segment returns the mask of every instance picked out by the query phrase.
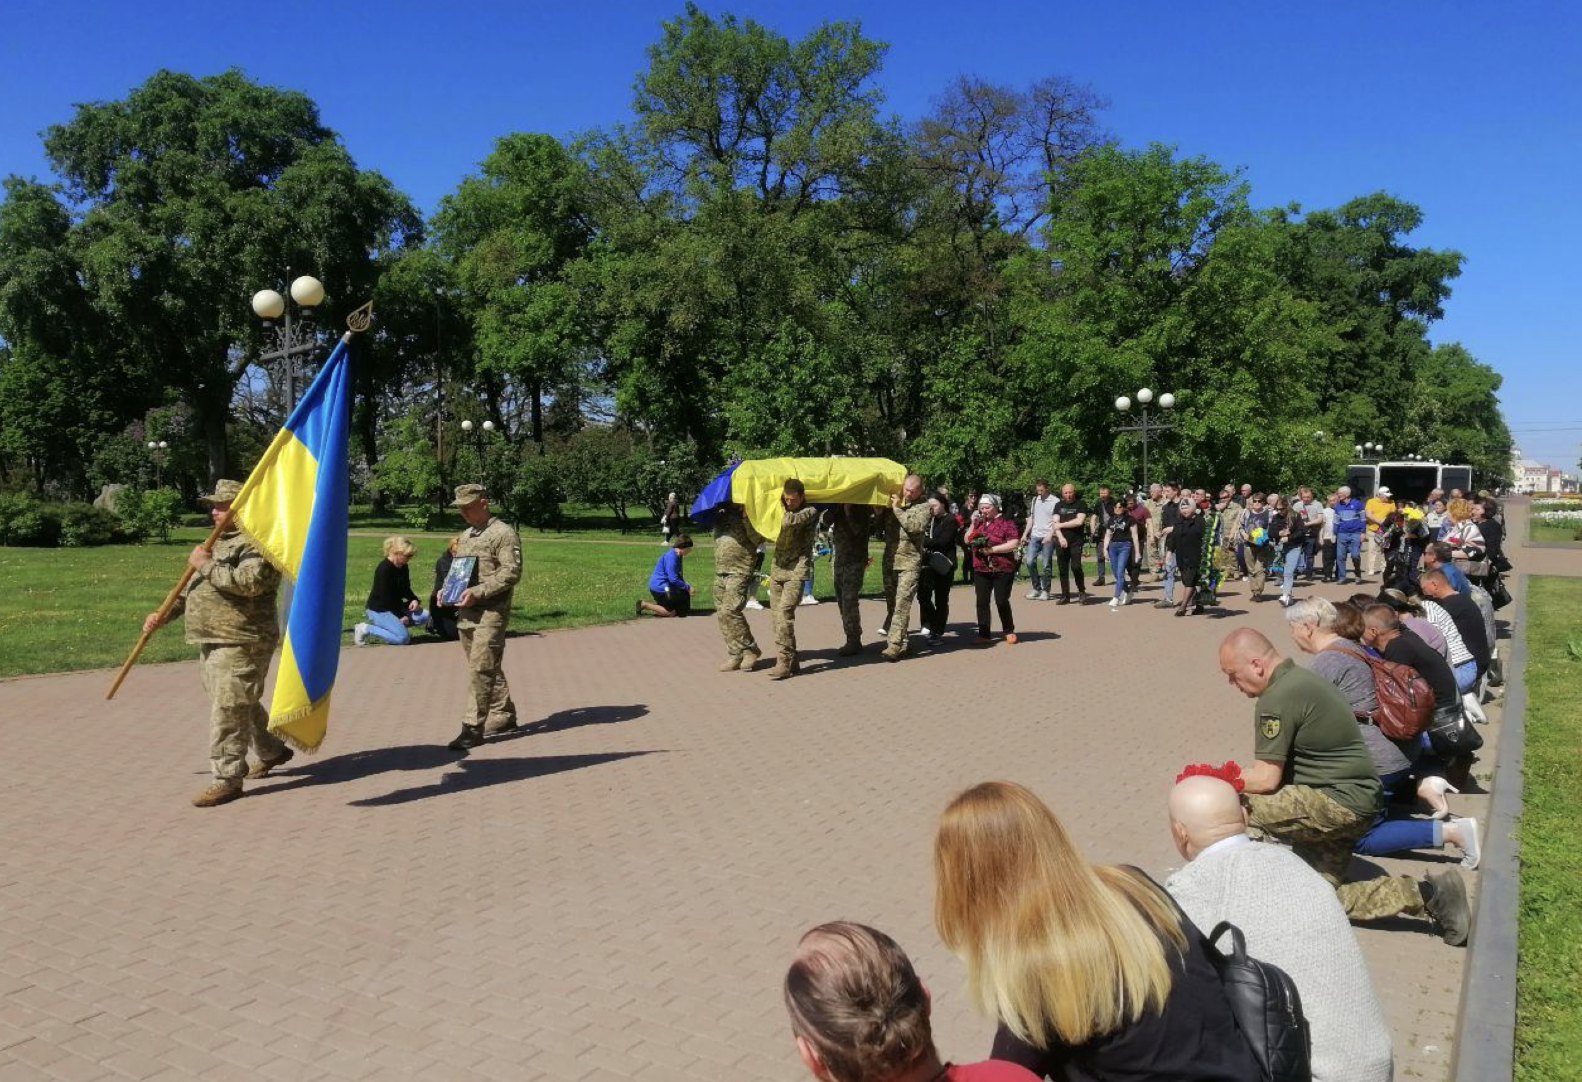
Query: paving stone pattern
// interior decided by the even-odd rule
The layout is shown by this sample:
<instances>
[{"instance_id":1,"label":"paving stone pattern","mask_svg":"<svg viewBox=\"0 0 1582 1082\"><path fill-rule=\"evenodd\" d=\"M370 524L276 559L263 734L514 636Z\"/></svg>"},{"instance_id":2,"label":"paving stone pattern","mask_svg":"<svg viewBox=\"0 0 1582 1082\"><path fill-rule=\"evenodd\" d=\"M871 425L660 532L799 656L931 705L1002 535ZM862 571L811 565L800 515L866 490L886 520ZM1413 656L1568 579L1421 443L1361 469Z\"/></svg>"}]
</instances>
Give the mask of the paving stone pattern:
<instances>
[{"instance_id":1,"label":"paving stone pattern","mask_svg":"<svg viewBox=\"0 0 1582 1082\"><path fill-rule=\"evenodd\" d=\"M964 1003L961 969L932 932L930 848L935 816L957 790L986 778L1013 778L1035 787L1097 860L1135 862L1161 877L1178 862L1165 831L1164 796L1182 763L1248 757L1252 708L1218 674L1214 653L1221 634L1247 623L1287 642L1278 604L1249 605L1238 589L1229 618L1178 620L1144 605L1119 610L1015 601L1022 642L983 649L952 645L901 664L835 657L840 625L833 604L799 610L805 675L785 682L713 671L721 653L713 620L652 621L512 638L505 665L527 728L461 757L442 748L458 728L464 671L456 645L353 648L344 653L328 744L225 808L195 810L187 799L206 782L206 704L193 663L141 667L109 704L105 671L0 682L0 1081L132 1079L277 1080L794 1080L800 1078L778 985L799 932L823 919L852 918L889 930L913 956L934 993L936 1037L949 1057L981 1058L991 1031ZM1398 1077L1444 1078L1450 1062L1463 955L1408 920L1359 931L1396 1036ZM970 634L971 594L956 590L954 640ZM1376 863L1421 874L1448 856ZM772 641L767 613L750 613L760 641ZM1499 729L1497 708L1481 775L1487 778ZM1480 815L1484 798L1463 796L1456 809ZM876 627L882 606L864 603L864 627Z\"/></svg>"}]
</instances>

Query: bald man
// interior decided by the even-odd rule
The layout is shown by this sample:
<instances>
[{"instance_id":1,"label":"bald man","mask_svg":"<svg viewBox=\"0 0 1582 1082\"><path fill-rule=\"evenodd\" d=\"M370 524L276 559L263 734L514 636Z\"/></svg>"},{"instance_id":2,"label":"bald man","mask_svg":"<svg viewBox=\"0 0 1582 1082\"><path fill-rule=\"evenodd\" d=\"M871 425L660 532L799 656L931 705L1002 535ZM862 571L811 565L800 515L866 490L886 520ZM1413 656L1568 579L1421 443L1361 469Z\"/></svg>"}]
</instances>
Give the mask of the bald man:
<instances>
[{"instance_id":1,"label":"bald man","mask_svg":"<svg viewBox=\"0 0 1582 1082\"><path fill-rule=\"evenodd\" d=\"M1291 850L1249 838L1246 813L1234 788L1220 778L1196 776L1179 781L1168 798L1171 831L1176 847L1188 864L1167 879L1166 888L1199 929L1207 934L1221 921L1230 921L1245 934L1248 954L1284 969L1297 986L1310 1027L1313 1082L1387 1082L1392 1076L1392 1040L1357 941L1333 889Z\"/></svg>"},{"instance_id":2,"label":"bald man","mask_svg":"<svg viewBox=\"0 0 1582 1082\"><path fill-rule=\"evenodd\" d=\"M1348 916L1355 920L1376 919L1400 914L1429 915L1450 945L1464 945L1470 931L1470 914L1464 885L1455 871L1430 876L1422 883L1401 875L1346 883L1345 878L1355 844L1382 816L1382 788L1345 696L1329 681L1282 657L1265 635L1244 627L1228 635L1219 649L1219 666L1233 686L1256 701L1254 763L1244 769L1251 836L1284 841L1333 886Z\"/></svg>"}]
</instances>

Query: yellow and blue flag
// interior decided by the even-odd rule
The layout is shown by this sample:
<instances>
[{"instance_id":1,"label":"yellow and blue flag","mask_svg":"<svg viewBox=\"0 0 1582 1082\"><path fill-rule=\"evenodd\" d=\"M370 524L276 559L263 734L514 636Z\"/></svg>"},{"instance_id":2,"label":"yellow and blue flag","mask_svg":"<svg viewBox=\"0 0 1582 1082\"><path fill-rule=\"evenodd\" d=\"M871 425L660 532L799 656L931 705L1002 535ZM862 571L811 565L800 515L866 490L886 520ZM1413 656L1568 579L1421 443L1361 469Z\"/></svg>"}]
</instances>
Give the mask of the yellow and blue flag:
<instances>
[{"instance_id":1,"label":"yellow and blue flag","mask_svg":"<svg viewBox=\"0 0 1582 1082\"><path fill-rule=\"evenodd\" d=\"M341 642L348 531L347 449L350 400L348 369L348 334L344 336L243 485L232 505L233 521L294 585L270 712L269 729L299 749L316 750L326 735L330 696L337 671Z\"/></svg>"}]
</instances>

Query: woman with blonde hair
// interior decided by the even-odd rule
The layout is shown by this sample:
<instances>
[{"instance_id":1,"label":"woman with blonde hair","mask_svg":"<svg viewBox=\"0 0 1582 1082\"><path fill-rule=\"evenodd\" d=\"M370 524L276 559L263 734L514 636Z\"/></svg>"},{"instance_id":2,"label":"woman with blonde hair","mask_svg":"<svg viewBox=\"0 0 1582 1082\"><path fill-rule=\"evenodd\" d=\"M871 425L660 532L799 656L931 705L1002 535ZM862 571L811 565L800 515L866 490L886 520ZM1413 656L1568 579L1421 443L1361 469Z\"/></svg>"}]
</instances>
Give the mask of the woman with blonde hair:
<instances>
[{"instance_id":1,"label":"woman with blonde hair","mask_svg":"<svg viewBox=\"0 0 1582 1082\"><path fill-rule=\"evenodd\" d=\"M386 538L383 544L384 558L375 569L372 587L365 606L365 622L358 623L354 629L354 642L360 646L365 644L368 636L396 645L405 645L411 642L410 627L427 625L428 618L413 590L407 565L415 551L415 547L408 537L398 535Z\"/></svg>"},{"instance_id":2,"label":"woman with blonde hair","mask_svg":"<svg viewBox=\"0 0 1582 1082\"><path fill-rule=\"evenodd\" d=\"M1135 868L1091 864L1081 855L1052 811L1024 786L1000 781L979 784L957 796L942 815L935 843L935 922L942 940L967 966L969 995L977 1008L999 1023L992 1054L1054 1079L1146 1078L1160 1082L1259 1082L1262 1074L1237 1027L1200 932L1148 876Z\"/></svg>"}]
</instances>

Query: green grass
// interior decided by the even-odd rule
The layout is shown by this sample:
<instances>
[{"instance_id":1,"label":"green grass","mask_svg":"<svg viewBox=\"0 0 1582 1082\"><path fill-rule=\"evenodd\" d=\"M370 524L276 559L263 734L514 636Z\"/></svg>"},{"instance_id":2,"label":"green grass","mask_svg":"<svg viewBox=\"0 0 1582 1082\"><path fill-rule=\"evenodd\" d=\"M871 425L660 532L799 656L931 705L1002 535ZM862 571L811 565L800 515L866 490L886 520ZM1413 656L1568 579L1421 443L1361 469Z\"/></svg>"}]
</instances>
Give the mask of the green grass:
<instances>
[{"instance_id":1,"label":"green grass","mask_svg":"<svg viewBox=\"0 0 1582 1082\"><path fill-rule=\"evenodd\" d=\"M138 637L143 617L157 608L181 574L186 553L207 534L202 529L184 528L174 531L171 543L72 549L0 548L0 672L0 677L119 666ZM632 618L634 599L648 597L645 583L662 546L632 537L553 537L525 531L523 579L515 595L511 628L526 631L589 625ZM351 627L360 619L374 568L380 560L382 537L376 535L350 537L343 623L349 644ZM684 570L695 587L694 608L712 609L712 539L702 535ZM179 622L157 631L142 655L143 662L168 661L196 657L196 648L186 645ZM441 539L418 539L412 570L414 589L425 598L432 585L432 570ZM830 599L829 561L817 560L815 576L818 597ZM877 543L864 592L880 590Z\"/></svg>"},{"instance_id":2,"label":"green grass","mask_svg":"<svg viewBox=\"0 0 1582 1082\"><path fill-rule=\"evenodd\" d=\"M1582 542L1577 541L1578 527L1529 519L1530 539L1535 542L1564 542L1577 544L1582 547Z\"/></svg>"},{"instance_id":3,"label":"green grass","mask_svg":"<svg viewBox=\"0 0 1582 1082\"><path fill-rule=\"evenodd\" d=\"M1516 1077L1523 1082L1557 1082L1582 1078L1582 708L1582 578L1548 577L1528 580L1524 788L1524 806L1520 832L1521 872L1517 998Z\"/></svg>"}]
</instances>

